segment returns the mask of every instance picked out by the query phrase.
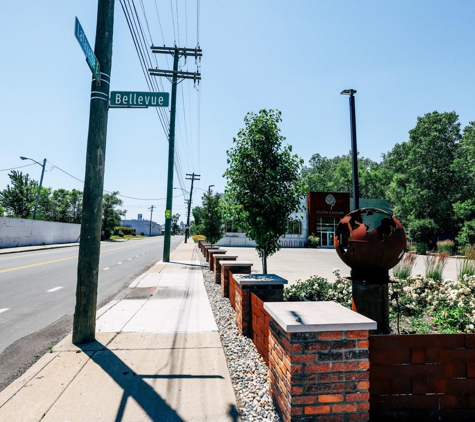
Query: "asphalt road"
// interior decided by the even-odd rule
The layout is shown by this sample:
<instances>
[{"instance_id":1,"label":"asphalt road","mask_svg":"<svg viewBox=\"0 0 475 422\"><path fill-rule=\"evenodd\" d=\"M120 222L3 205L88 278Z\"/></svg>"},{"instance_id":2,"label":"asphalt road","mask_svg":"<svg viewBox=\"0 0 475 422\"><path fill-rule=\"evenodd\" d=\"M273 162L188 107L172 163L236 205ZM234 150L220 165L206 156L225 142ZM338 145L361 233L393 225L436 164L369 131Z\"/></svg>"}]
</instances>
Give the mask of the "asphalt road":
<instances>
[{"instance_id":1,"label":"asphalt road","mask_svg":"<svg viewBox=\"0 0 475 422\"><path fill-rule=\"evenodd\" d=\"M49 344L53 345L72 329L72 317L74 313L77 276L77 265L78 247L61 248L0 255L0 387L2 391L2 377L5 385L5 376L1 374L6 366L11 375L7 377L9 382L13 374L17 376L40 356L46 352ZM125 242L102 242L101 249L98 295L98 308L108 302L140 274L162 259L163 251L163 237L155 237L151 239L133 240ZM183 236L173 236L171 242L171 251L184 240Z\"/></svg>"}]
</instances>

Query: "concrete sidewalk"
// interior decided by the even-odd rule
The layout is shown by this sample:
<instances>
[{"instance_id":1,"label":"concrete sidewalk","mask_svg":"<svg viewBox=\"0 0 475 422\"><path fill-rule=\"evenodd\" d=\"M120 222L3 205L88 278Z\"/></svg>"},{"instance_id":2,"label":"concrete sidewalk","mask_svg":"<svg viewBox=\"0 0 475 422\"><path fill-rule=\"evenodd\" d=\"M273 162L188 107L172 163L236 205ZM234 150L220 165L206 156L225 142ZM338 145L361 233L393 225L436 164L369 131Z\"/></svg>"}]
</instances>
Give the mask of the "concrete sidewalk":
<instances>
[{"instance_id":1,"label":"concrete sidewalk","mask_svg":"<svg viewBox=\"0 0 475 422\"><path fill-rule=\"evenodd\" d=\"M71 343L71 335L55 346L22 376L0 393L0 421L134 421L239 421L236 401L218 331L203 283L202 271L194 244L182 244L171 255L171 263L158 263L134 281L118 300L114 300L98 311L95 342L77 347Z\"/></svg>"}]
</instances>

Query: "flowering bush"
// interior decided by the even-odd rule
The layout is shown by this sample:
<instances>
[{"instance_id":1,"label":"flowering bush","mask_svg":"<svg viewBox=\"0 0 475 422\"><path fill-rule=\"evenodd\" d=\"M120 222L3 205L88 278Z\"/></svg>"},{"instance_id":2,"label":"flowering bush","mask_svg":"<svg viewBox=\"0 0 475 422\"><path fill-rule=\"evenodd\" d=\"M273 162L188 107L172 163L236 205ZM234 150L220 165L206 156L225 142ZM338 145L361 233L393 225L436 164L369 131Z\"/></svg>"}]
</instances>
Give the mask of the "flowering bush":
<instances>
[{"instance_id":1,"label":"flowering bush","mask_svg":"<svg viewBox=\"0 0 475 422\"><path fill-rule=\"evenodd\" d=\"M335 282L328 282L325 278L315 275L308 279L303 281L299 280L293 285L285 289L284 290L284 301L334 301L350 308L351 306L351 281L347 279L342 278L338 269L335 269L333 272L337 278Z\"/></svg>"},{"instance_id":2,"label":"flowering bush","mask_svg":"<svg viewBox=\"0 0 475 422\"><path fill-rule=\"evenodd\" d=\"M393 327L397 318L402 319L402 333L426 333L430 332L453 333L461 332L468 333L475 333L475 276L466 276L461 280L451 280L439 281L418 275L402 279L395 278L393 283L389 283L390 315ZM346 307L351 308L351 281L340 276L339 270L333 270L337 281L329 282L324 277L314 276L307 280L299 281L284 290L284 301L334 301Z\"/></svg>"}]
</instances>

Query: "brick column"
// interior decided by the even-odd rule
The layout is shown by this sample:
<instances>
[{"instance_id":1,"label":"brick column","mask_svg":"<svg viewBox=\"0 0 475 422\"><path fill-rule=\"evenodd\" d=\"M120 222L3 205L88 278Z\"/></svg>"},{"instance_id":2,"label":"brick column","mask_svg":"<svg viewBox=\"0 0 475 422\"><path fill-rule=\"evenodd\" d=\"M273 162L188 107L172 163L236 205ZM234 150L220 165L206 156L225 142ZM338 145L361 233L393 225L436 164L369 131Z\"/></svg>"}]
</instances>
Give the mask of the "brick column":
<instances>
[{"instance_id":1,"label":"brick column","mask_svg":"<svg viewBox=\"0 0 475 422\"><path fill-rule=\"evenodd\" d=\"M213 245L213 247L206 247L205 250L205 255L206 262L209 262L209 255L211 251L216 251L220 249L219 247Z\"/></svg>"},{"instance_id":2,"label":"brick column","mask_svg":"<svg viewBox=\"0 0 475 422\"><path fill-rule=\"evenodd\" d=\"M269 351L270 389L272 397L284 422L293 421L327 421L327 422L369 421L369 352L368 331L376 328L375 322L334 302L287 302L275 303L265 302L264 307L270 316Z\"/></svg>"},{"instance_id":3,"label":"brick column","mask_svg":"<svg viewBox=\"0 0 475 422\"><path fill-rule=\"evenodd\" d=\"M213 271L214 267L214 262L213 257L216 255L222 255L227 253L227 251L223 249L219 249L215 250L211 249L208 252L209 271Z\"/></svg>"},{"instance_id":4,"label":"brick column","mask_svg":"<svg viewBox=\"0 0 475 422\"><path fill-rule=\"evenodd\" d=\"M221 292L223 297L229 297L229 291L230 273L231 271L236 274L250 274L251 272L252 263L247 261L232 261L228 262L220 262L221 268Z\"/></svg>"},{"instance_id":5,"label":"brick column","mask_svg":"<svg viewBox=\"0 0 475 422\"><path fill-rule=\"evenodd\" d=\"M237 256L225 255L213 255L214 267L214 279L216 284L220 284L221 282L221 261L236 261L238 257Z\"/></svg>"},{"instance_id":6,"label":"brick column","mask_svg":"<svg viewBox=\"0 0 475 422\"><path fill-rule=\"evenodd\" d=\"M252 338L251 296L251 292L256 295L265 302L282 302L284 285L288 283L288 281L274 274L233 274L229 284L234 283L235 293L235 298L236 324L238 329L241 334Z\"/></svg>"},{"instance_id":7,"label":"brick column","mask_svg":"<svg viewBox=\"0 0 475 422\"><path fill-rule=\"evenodd\" d=\"M205 248L206 246L210 246L212 245L208 242L204 241L202 241L200 245L200 249L203 255L205 254Z\"/></svg>"}]
</instances>

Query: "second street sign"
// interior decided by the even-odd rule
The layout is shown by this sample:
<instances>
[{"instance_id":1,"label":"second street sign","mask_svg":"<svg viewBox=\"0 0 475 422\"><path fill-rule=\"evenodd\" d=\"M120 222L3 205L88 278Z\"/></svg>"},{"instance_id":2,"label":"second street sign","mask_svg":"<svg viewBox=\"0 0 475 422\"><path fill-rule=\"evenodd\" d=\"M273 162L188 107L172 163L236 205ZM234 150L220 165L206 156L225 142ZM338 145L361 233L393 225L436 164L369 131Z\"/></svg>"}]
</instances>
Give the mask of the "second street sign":
<instances>
[{"instance_id":1,"label":"second street sign","mask_svg":"<svg viewBox=\"0 0 475 422\"><path fill-rule=\"evenodd\" d=\"M169 93L153 92L136 92L116 91L112 91L110 95L110 106L129 107L169 107Z\"/></svg>"}]
</instances>

